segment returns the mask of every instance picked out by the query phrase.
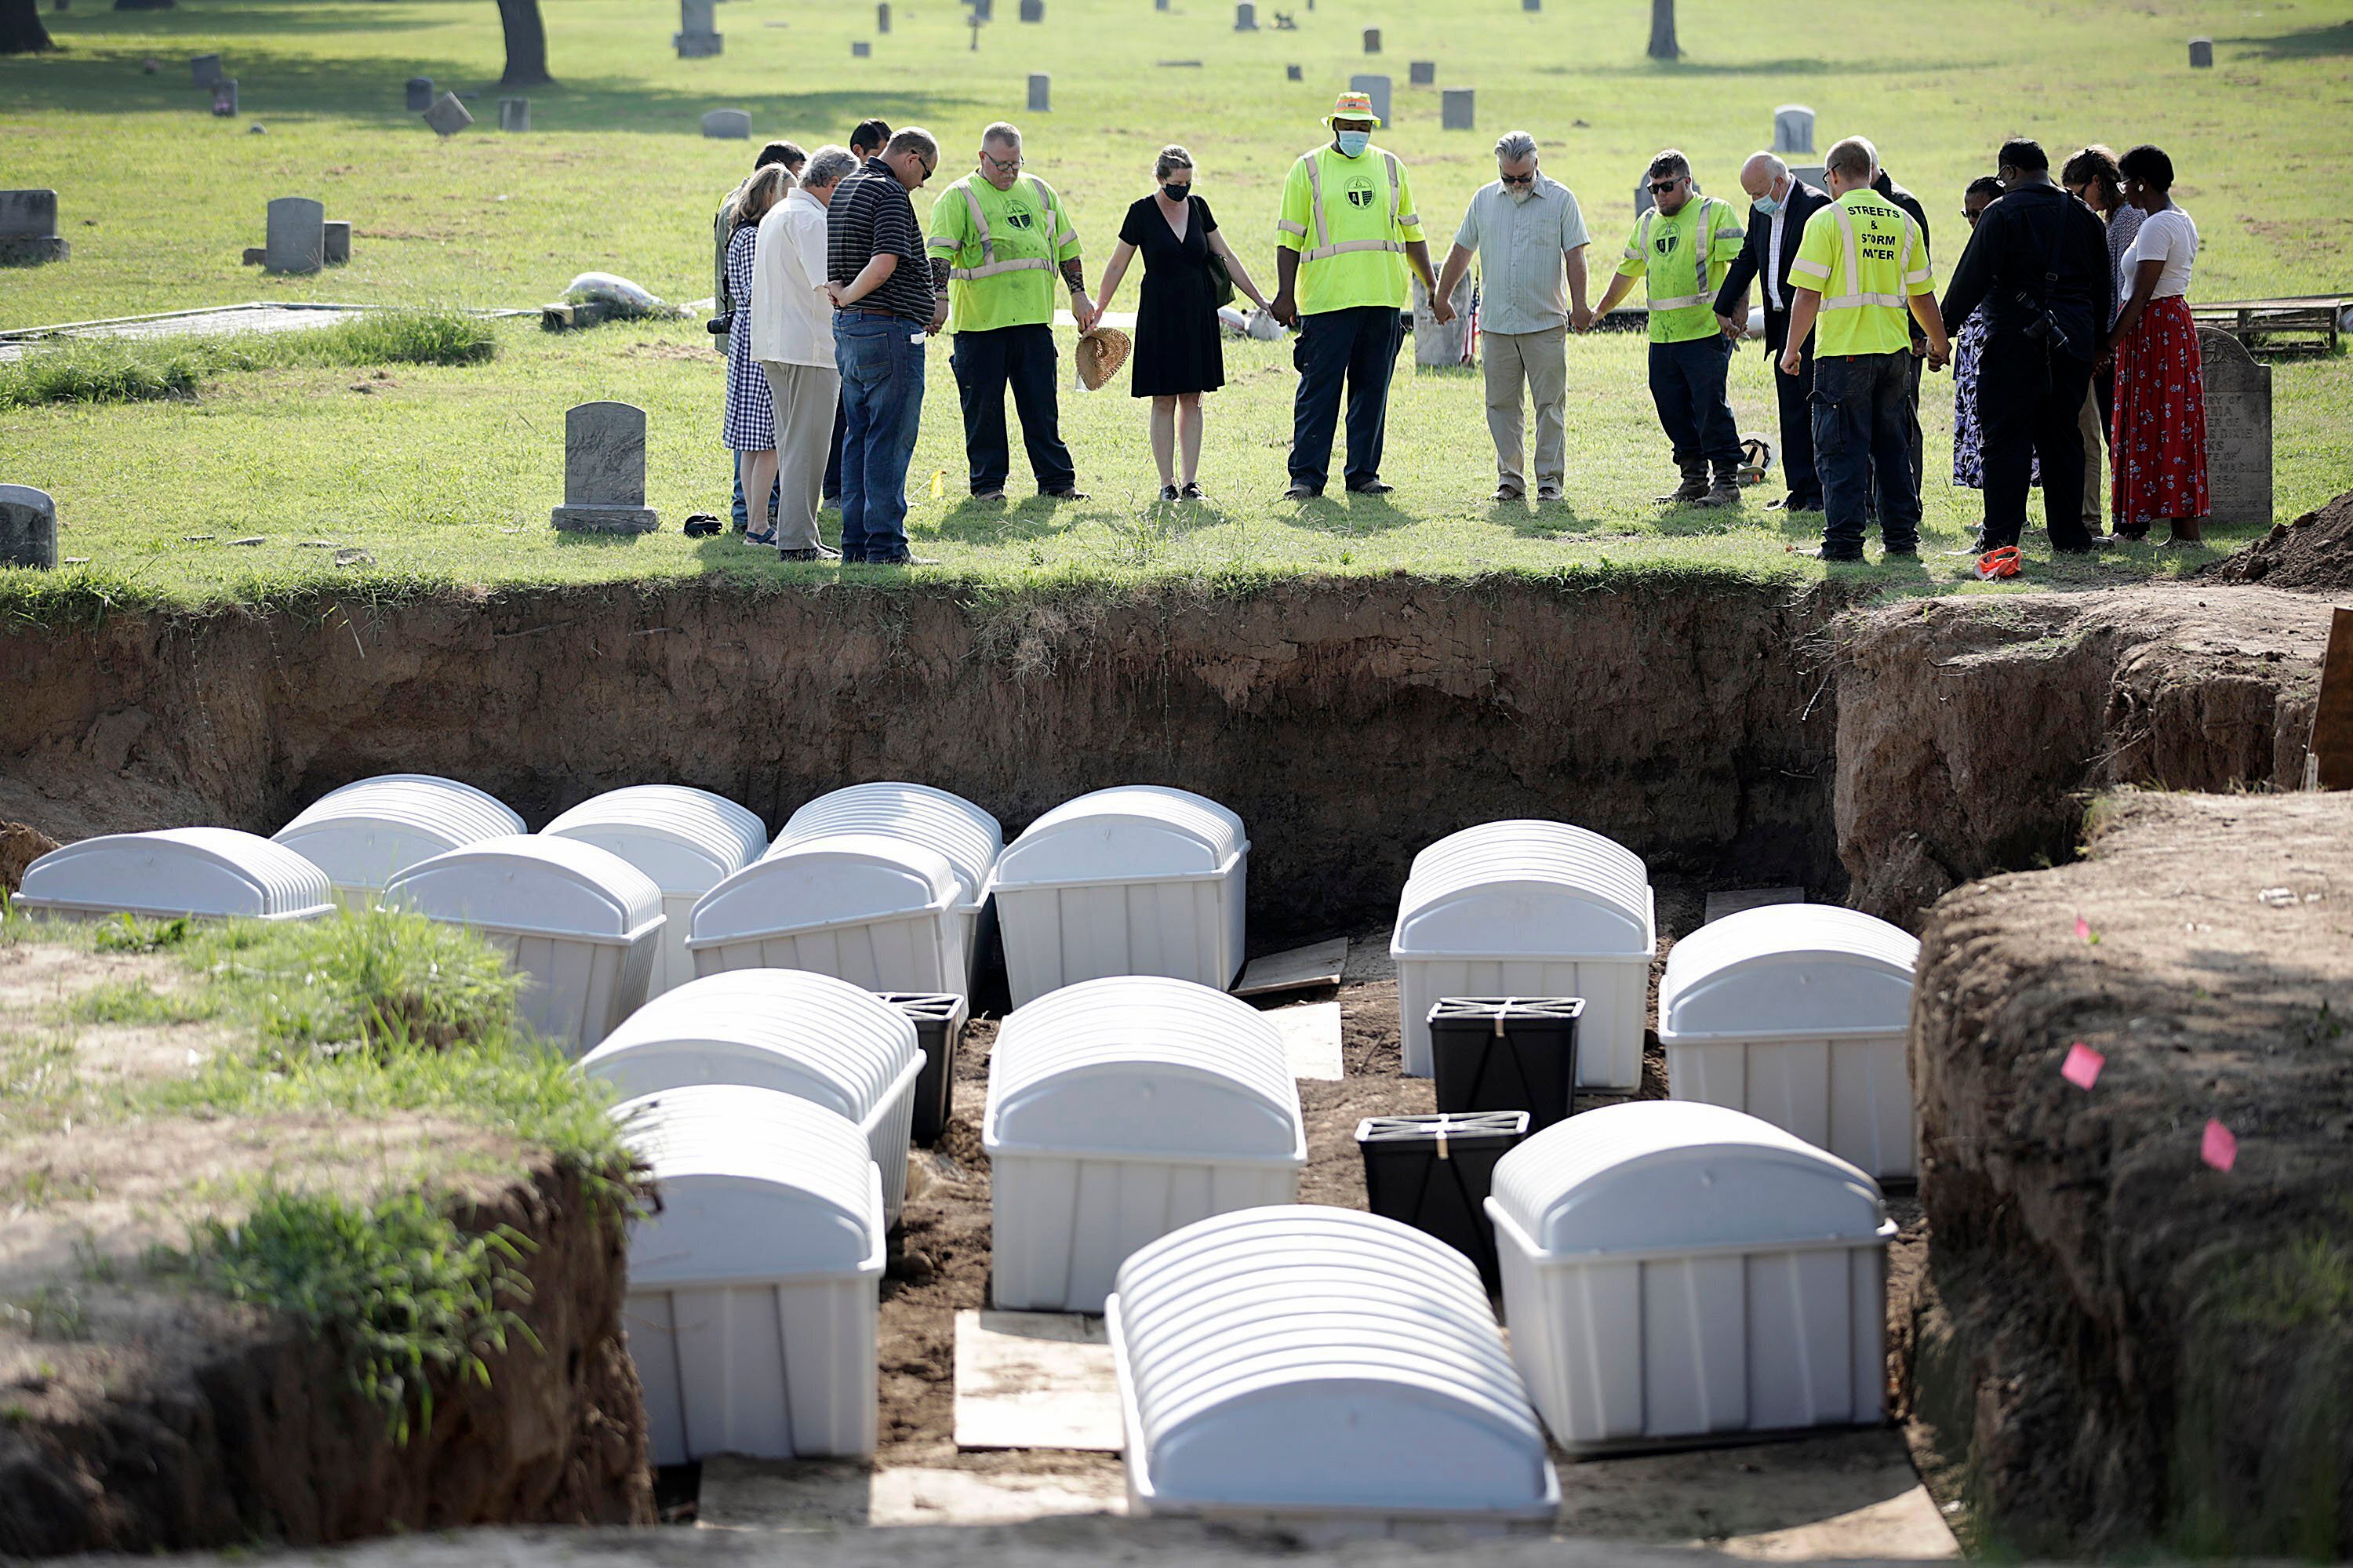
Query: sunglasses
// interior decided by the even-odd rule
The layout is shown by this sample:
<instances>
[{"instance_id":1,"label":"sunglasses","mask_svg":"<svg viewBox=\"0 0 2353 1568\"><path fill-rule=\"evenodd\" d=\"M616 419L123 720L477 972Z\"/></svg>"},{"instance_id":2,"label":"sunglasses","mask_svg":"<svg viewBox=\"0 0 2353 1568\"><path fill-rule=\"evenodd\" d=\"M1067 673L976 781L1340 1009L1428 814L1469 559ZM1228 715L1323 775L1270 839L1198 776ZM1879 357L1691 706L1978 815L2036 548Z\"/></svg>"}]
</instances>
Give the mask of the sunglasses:
<instances>
[{"instance_id":1,"label":"sunglasses","mask_svg":"<svg viewBox=\"0 0 2353 1568\"><path fill-rule=\"evenodd\" d=\"M1508 175L1500 175L1501 182L1507 185L1532 185L1535 177L1534 174L1514 176Z\"/></svg>"},{"instance_id":2,"label":"sunglasses","mask_svg":"<svg viewBox=\"0 0 2353 1568\"><path fill-rule=\"evenodd\" d=\"M918 157L919 165L923 170L923 179L926 183L933 176L936 166L935 163L932 164L925 164Z\"/></svg>"},{"instance_id":3,"label":"sunglasses","mask_svg":"<svg viewBox=\"0 0 2353 1568\"><path fill-rule=\"evenodd\" d=\"M1672 192L1684 182L1682 176L1661 182L1655 181L1649 184L1648 190L1655 196L1662 196Z\"/></svg>"}]
</instances>

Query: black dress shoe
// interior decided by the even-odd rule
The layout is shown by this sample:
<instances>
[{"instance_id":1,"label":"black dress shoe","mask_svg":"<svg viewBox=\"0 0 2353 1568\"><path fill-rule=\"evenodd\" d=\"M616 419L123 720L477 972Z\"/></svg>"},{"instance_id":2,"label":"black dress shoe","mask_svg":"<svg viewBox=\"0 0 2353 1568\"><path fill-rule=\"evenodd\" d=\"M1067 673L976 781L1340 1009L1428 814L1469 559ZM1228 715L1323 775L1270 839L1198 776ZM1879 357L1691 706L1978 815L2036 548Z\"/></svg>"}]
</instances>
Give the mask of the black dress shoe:
<instances>
[{"instance_id":1,"label":"black dress shoe","mask_svg":"<svg viewBox=\"0 0 2353 1568\"><path fill-rule=\"evenodd\" d=\"M1384 495L1394 493L1392 486L1377 479L1360 483L1353 483L1346 486L1350 493L1367 495Z\"/></svg>"}]
</instances>

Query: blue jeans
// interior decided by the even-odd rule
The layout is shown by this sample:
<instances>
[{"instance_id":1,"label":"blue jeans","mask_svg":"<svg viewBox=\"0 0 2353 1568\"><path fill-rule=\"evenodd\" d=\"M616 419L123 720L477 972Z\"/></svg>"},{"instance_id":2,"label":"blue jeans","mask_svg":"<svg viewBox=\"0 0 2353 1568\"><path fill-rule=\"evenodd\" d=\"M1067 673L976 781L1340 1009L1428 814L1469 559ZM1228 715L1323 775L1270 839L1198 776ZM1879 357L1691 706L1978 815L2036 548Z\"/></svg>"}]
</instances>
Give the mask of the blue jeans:
<instances>
[{"instance_id":1,"label":"blue jeans","mask_svg":"<svg viewBox=\"0 0 2353 1568\"><path fill-rule=\"evenodd\" d=\"M1288 466L1290 480L1320 495L1325 486L1332 444L1340 416L1344 385L1346 392L1346 441L1344 480L1350 489L1377 481L1385 444L1387 400L1394 366L1403 338L1402 315L1396 307L1364 306L1302 315L1293 357L1299 378L1295 391L1293 437Z\"/></svg>"},{"instance_id":2,"label":"blue jeans","mask_svg":"<svg viewBox=\"0 0 2353 1568\"><path fill-rule=\"evenodd\" d=\"M1728 369L1736 345L1716 333L1704 337L1672 343L1652 342L1649 346L1649 382L1656 410L1680 470L1713 461L1722 478L1732 479L1741 461L1740 437L1726 396Z\"/></svg>"},{"instance_id":3,"label":"blue jeans","mask_svg":"<svg viewBox=\"0 0 2353 1568\"><path fill-rule=\"evenodd\" d=\"M844 417L840 544L844 562L898 558L907 554L905 480L916 441L923 392L925 328L907 318L851 312L838 313L835 323L837 365L841 375Z\"/></svg>"},{"instance_id":4,"label":"blue jeans","mask_svg":"<svg viewBox=\"0 0 2353 1568\"><path fill-rule=\"evenodd\" d=\"M1915 422L1912 413L1909 351L1884 354L1820 356L1815 360L1812 407L1816 459L1824 493L1824 554L1837 558L1862 559L1864 543L1865 515L1876 486L1883 540L1889 550L1916 550L1922 507L1915 484L1912 449Z\"/></svg>"},{"instance_id":5,"label":"blue jeans","mask_svg":"<svg viewBox=\"0 0 2353 1568\"><path fill-rule=\"evenodd\" d=\"M1026 451L1039 494L1058 493L1074 488L1075 466L1060 433L1056 379L1058 355L1050 326L1033 324L956 334L952 350L952 370L958 386L967 449L970 490L976 494L1002 489L1009 475L1010 455L1004 406L1008 383L1021 424Z\"/></svg>"}]
</instances>

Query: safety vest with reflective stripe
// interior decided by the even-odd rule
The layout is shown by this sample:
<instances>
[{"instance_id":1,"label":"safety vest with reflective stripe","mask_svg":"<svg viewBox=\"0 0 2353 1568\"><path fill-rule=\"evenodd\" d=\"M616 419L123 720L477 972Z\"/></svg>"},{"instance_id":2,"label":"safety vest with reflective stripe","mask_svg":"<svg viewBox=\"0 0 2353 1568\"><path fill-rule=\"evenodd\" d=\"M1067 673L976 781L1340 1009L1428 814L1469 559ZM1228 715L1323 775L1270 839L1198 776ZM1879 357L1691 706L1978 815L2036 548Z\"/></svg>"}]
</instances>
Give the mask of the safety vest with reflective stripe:
<instances>
[{"instance_id":1,"label":"safety vest with reflective stripe","mask_svg":"<svg viewBox=\"0 0 2353 1568\"><path fill-rule=\"evenodd\" d=\"M1075 232L1056 194L1042 179L1029 175L1004 193L973 175L953 183L934 206L927 253L949 263L952 330L976 331L1051 323L1060 289L1055 276L1061 262L1080 254Z\"/></svg>"},{"instance_id":2,"label":"safety vest with reflective stripe","mask_svg":"<svg viewBox=\"0 0 2353 1568\"><path fill-rule=\"evenodd\" d=\"M1295 289L1299 311L1304 314L1363 306L1405 307L1408 298L1407 244L1424 238L1403 166L1394 154L1374 147L1354 160L1327 146L1301 156L1286 182L1276 242L1302 254ZM1371 172L1378 169L1387 190L1375 190ZM1337 199L1327 202L1327 182L1337 188L1328 193Z\"/></svg>"},{"instance_id":3,"label":"safety vest with reflective stripe","mask_svg":"<svg viewBox=\"0 0 2353 1568\"><path fill-rule=\"evenodd\" d=\"M1695 193L1674 216L1666 216L1654 207L1641 215L1618 270L1623 276L1645 276L1651 341L1672 343L1708 337L1720 332L1713 309L1713 298L1746 236L1730 204Z\"/></svg>"},{"instance_id":4,"label":"safety vest with reflective stripe","mask_svg":"<svg viewBox=\"0 0 2353 1568\"><path fill-rule=\"evenodd\" d=\"M1821 294L1816 323L1814 353L1819 356L1885 354L1911 348L1909 298L1934 291L1926 243L1911 216L1866 188L1848 193L1810 218L1791 270L1792 285Z\"/></svg>"}]
</instances>

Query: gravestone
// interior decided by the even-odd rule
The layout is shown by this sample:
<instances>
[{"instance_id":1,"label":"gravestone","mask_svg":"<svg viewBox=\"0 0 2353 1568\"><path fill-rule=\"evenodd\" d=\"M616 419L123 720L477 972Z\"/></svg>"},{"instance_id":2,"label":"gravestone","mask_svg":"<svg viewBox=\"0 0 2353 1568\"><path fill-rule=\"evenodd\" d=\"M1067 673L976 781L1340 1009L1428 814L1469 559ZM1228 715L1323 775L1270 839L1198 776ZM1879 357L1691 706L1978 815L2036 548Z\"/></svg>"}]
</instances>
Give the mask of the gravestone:
<instances>
[{"instance_id":1,"label":"gravestone","mask_svg":"<svg viewBox=\"0 0 2353 1568\"><path fill-rule=\"evenodd\" d=\"M523 97L506 97L499 100L499 128L503 132L528 132L530 126L529 120L530 100Z\"/></svg>"},{"instance_id":2,"label":"gravestone","mask_svg":"<svg viewBox=\"0 0 2353 1568\"><path fill-rule=\"evenodd\" d=\"M890 5L887 0L879 0L877 7L877 16L876 30L878 34L886 35L890 33L892 21Z\"/></svg>"},{"instance_id":3,"label":"gravestone","mask_svg":"<svg viewBox=\"0 0 2353 1568\"><path fill-rule=\"evenodd\" d=\"M439 136L446 137L456 134L472 123L472 117L454 92L445 90L424 114L425 121Z\"/></svg>"},{"instance_id":4,"label":"gravestone","mask_svg":"<svg viewBox=\"0 0 2353 1568\"><path fill-rule=\"evenodd\" d=\"M405 89L406 112L422 113L431 106L435 96L433 79L423 77L413 77L406 80Z\"/></svg>"},{"instance_id":5,"label":"gravestone","mask_svg":"<svg viewBox=\"0 0 2353 1568\"><path fill-rule=\"evenodd\" d=\"M1649 183L1647 175L1638 181L1634 195L1634 208L1637 217L1653 208L1655 202L1648 188Z\"/></svg>"},{"instance_id":6,"label":"gravestone","mask_svg":"<svg viewBox=\"0 0 2353 1568\"><path fill-rule=\"evenodd\" d=\"M1248 0L1243 0L1236 5L1235 31L1250 31L1258 28L1254 5Z\"/></svg>"},{"instance_id":7,"label":"gravestone","mask_svg":"<svg viewBox=\"0 0 2353 1568\"><path fill-rule=\"evenodd\" d=\"M1441 130L1471 130L1475 128L1474 90L1470 89L1449 89L1443 90L1441 104Z\"/></svg>"},{"instance_id":8,"label":"gravestone","mask_svg":"<svg viewBox=\"0 0 2353 1568\"><path fill-rule=\"evenodd\" d=\"M1020 0L1018 16L1019 22L1030 24L1043 23L1044 17L1044 0Z\"/></svg>"},{"instance_id":9,"label":"gravestone","mask_svg":"<svg viewBox=\"0 0 2353 1568\"><path fill-rule=\"evenodd\" d=\"M1365 28L1363 35L1363 51L1366 54L1377 54L1381 52L1381 37L1380 28Z\"/></svg>"},{"instance_id":10,"label":"gravestone","mask_svg":"<svg viewBox=\"0 0 2353 1568\"><path fill-rule=\"evenodd\" d=\"M2274 466L2272 367L2258 363L2233 335L2215 329L2201 328L2197 332L2202 366L2211 522L2219 524L2250 523L2269 525L2274 520Z\"/></svg>"},{"instance_id":11,"label":"gravestone","mask_svg":"<svg viewBox=\"0 0 2353 1568\"><path fill-rule=\"evenodd\" d=\"M314 199L290 196L272 199L268 206L264 266L268 271L289 274L307 274L319 272L325 263L323 204Z\"/></svg>"},{"instance_id":12,"label":"gravestone","mask_svg":"<svg viewBox=\"0 0 2353 1568\"><path fill-rule=\"evenodd\" d=\"M1541 0L1522 0L1523 11L1531 13L1541 12Z\"/></svg>"},{"instance_id":13,"label":"gravestone","mask_svg":"<svg viewBox=\"0 0 2353 1568\"><path fill-rule=\"evenodd\" d=\"M1350 77L1349 88L1350 91L1366 94L1370 98L1372 112L1385 129L1394 125L1391 116L1391 79L1386 75L1359 74Z\"/></svg>"},{"instance_id":14,"label":"gravestone","mask_svg":"<svg viewBox=\"0 0 2353 1568\"><path fill-rule=\"evenodd\" d=\"M0 191L0 265L33 265L66 260L69 252L69 244L58 236L57 227L58 198L53 189Z\"/></svg>"},{"instance_id":15,"label":"gravestone","mask_svg":"<svg viewBox=\"0 0 2353 1568\"><path fill-rule=\"evenodd\" d=\"M233 117L238 112L238 83L236 78L225 78L213 84L211 111L216 117Z\"/></svg>"},{"instance_id":16,"label":"gravestone","mask_svg":"<svg viewBox=\"0 0 2353 1568\"><path fill-rule=\"evenodd\" d=\"M1032 73L1028 77L1028 111L1033 113L1050 112L1050 79L1049 74Z\"/></svg>"},{"instance_id":17,"label":"gravestone","mask_svg":"<svg viewBox=\"0 0 2353 1568\"><path fill-rule=\"evenodd\" d=\"M716 31L714 0L681 0L681 26L673 39L674 49L681 58L711 58L723 54L724 37Z\"/></svg>"},{"instance_id":18,"label":"gravestone","mask_svg":"<svg viewBox=\"0 0 2353 1568\"><path fill-rule=\"evenodd\" d=\"M1169 0L1155 0L1155 11L1165 12L1169 11Z\"/></svg>"},{"instance_id":19,"label":"gravestone","mask_svg":"<svg viewBox=\"0 0 2353 1568\"><path fill-rule=\"evenodd\" d=\"M703 136L710 139L748 140L751 133L751 117L747 110L731 108L710 111L702 118L702 124Z\"/></svg>"},{"instance_id":20,"label":"gravestone","mask_svg":"<svg viewBox=\"0 0 2353 1568\"><path fill-rule=\"evenodd\" d=\"M659 525L658 514L644 504L646 418L643 409L625 403L606 401L582 404L568 409L565 427L565 503L552 511L552 525L559 531L632 533L650 532Z\"/></svg>"},{"instance_id":21,"label":"gravestone","mask_svg":"<svg viewBox=\"0 0 2353 1568\"><path fill-rule=\"evenodd\" d=\"M871 58L871 41L858 40L852 42L851 48L852 58Z\"/></svg>"},{"instance_id":22,"label":"gravestone","mask_svg":"<svg viewBox=\"0 0 2353 1568\"><path fill-rule=\"evenodd\" d=\"M971 6L971 19L976 23L985 24L993 21L993 0L968 0Z\"/></svg>"},{"instance_id":23,"label":"gravestone","mask_svg":"<svg viewBox=\"0 0 2353 1568\"><path fill-rule=\"evenodd\" d=\"M1463 365L1472 327L1472 283L1467 272L1450 297L1456 313L1454 321L1441 325L1431 313L1429 291L1417 278L1412 284L1413 334L1417 366L1440 368Z\"/></svg>"},{"instance_id":24,"label":"gravestone","mask_svg":"<svg viewBox=\"0 0 2353 1568\"><path fill-rule=\"evenodd\" d=\"M2189 40L2189 64L2192 69L2211 69L2213 65L2213 48L2211 39L2201 37Z\"/></svg>"},{"instance_id":25,"label":"gravestone","mask_svg":"<svg viewBox=\"0 0 2353 1568\"><path fill-rule=\"evenodd\" d=\"M1827 193L1825 165L1793 165L1790 172L1797 180L1819 192Z\"/></svg>"},{"instance_id":26,"label":"gravestone","mask_svg":"<svg viewBox=\"0 0 2353 1568\"><path fill-rule=\"evenodd\" d=\"M0 566L48 570L58 564L56 510L49 493L31 486L0 483Z\"/></svg>"},{"instance_id":27,"label":"gravestone","mask_svg":"<svg viewBox=\"0 0 2353 1568\"><path fill-rule=\"evenodd\" d=\"M222 59L218 53L193 57L190 62L194 86L199 89L208 89L223 79Z\"/></svg>"},{"instance_id":28,"label":"gravestone","mask_svg":"<svg viewBox=\"0 0 2353 1568\"><path fill-rule=\"evenodd\" d=\"M1297 64L1291 64L1286 66L1286 80L1295 82L1303 80L1303 67Z\"/></svg>"},{"instance_id":29,"label":"gravestone","mask_svg":"<svg viewBox=\"0 0 2353 1568\"><path fill-rule=\"evenodd\" d=\"M352 224L347 220L324 220L322 258L326 265L336 266L348 264L351 252Z\"/></svg>"},{"instance_id":30,"label":"gravestone","mask_svg":"<svg viewBox=\"0 0 2353 1568\"><path fill-rule=\"evenodd\" d=\"M1795 104L1784 104L1775 110L1773 152L1778 154L1803 154L1811 155L1815 151L1813 143L1815 114L1810 107Z\"/></svg>"},{"instance_id":31,"label":"gravestone","mask_svg":"<svg viewBox=\"0 0 2353 1568\"><path fill-rule=\"evenodd\" d=\"M1409 69L1409 86L1430 86L1435 83L1435 61L1410 61Z\"/></svg>"}]
</instances>

